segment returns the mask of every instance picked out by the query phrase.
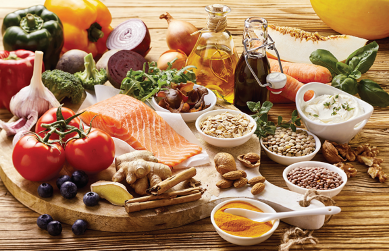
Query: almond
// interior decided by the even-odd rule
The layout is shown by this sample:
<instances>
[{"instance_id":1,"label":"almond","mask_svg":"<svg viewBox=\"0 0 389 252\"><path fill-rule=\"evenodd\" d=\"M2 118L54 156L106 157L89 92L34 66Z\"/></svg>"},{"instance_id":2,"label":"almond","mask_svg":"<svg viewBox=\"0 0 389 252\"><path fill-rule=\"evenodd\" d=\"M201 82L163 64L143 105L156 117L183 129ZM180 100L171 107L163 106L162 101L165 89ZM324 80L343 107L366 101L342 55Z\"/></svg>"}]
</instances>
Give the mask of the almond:
<instances>
[{"instance_id":1,"label":"almond","mask_svg":"<svg viewBox=\"0 0 389 252\"><path fill-rule=\"evenodd\" d=\"M228 172L222 175L223 178L229 180L237 180L241 178L242 177L242 173L239 171L232 171Z\"/></svg>"},{"instance_id":2,"label":"almond","mask_svg":"<svg viewBox=\"0 0 389 252\"><path fill-rule=\"evenodd\" d=\"M247 176L246 172L242 170L240 170L238 171L242 173L242 177L246 178Z\"/></svg>"},{"instance_id":3,"label":"almond","mask_svg":"<svg viewBox=\"0 0 389 252\"><path fill-rule=\"evenodd\" d=\"M257 183L252 187L251 192L254 195L256 195L262 192L265 188L265 184L264 184L260 182L258 183Z\"/></svg>"},{"instance_id":4,"label":"almond","mask_svg":"<svg viewBox=\"0 0 389 252\"><path fill-rule=\"evenodd\" d=\"M248 181L246 178L241 177L240 179L233 182L234 187L236 188L240 188L246 185Z\"/></svg>"},{"instance_id":5,"label":"almond","mask_svg":"<svg viewBox=\"0 0 389 252\"><path fill-rule=\"evenodd\" d=\"M265 177L261 176L256 176L258 177L254 177L249 180L248 183L253 186L254 185L258 183L264 183L266 181Z\"/></svg>"},{"instance_id":6,"label":"almond","mask_svg":"<svg viewBox=\"0 0 389 252\"><path fill-rule=\"evenodd\" d=\"M226 180L225 179L218 181L216 184L217 187L221 189L224 189L232 187L233 183L234 182L230 180Z\"/></svg>"}]
</instances>

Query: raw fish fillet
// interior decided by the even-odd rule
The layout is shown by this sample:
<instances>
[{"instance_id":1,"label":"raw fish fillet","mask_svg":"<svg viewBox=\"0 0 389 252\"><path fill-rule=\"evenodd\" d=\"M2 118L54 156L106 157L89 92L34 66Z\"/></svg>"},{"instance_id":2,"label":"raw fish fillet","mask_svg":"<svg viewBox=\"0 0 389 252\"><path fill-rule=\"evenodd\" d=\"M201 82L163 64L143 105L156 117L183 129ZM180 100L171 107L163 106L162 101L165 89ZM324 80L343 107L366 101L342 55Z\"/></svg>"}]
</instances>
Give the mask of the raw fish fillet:
<instances>
[{"instance_id":1,"label":"raw fish fillet","mask_svg":"<svg viewBox=\"0 0 389 252\"><path fill-rule=\"evenodd\" d=\"M152 109L142 102L132 97L125 95L119 94L110 98L97 103L85 109L86 111L79 117L88 125L94 116L99 115L92 121L92 126L103 130L113 137L119 138L132 146L135 150L149 150L157 157L160 162L170 166L174 166L182 162L190 157L200 153L203 149L199 146L191 143L177 133Z\"/></svg>"}]
</instances>

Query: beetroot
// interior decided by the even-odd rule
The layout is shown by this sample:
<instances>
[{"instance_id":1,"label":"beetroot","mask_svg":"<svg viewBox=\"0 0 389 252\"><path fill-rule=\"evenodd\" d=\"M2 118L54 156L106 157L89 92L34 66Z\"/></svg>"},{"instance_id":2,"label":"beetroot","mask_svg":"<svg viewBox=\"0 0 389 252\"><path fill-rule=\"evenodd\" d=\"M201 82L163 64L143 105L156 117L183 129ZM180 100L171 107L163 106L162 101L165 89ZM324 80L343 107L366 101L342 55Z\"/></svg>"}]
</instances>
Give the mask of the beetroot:
<instances>
[{"instance_id":1,"label":"beetroot","mask_svg":"<svg viewBox=\"0 0 389 252\"><path fill-rule=\"evenodd\" d=\"M133 18L135 19L130 19L120 24L116 27L112 31L107 39L106 44L107 48L111 50L114 49L126 50L130 50L136 52L145 57L150 50L150 46L151 40L149 31L147 27L143 21L139 19Z\"/></svg>"},{"instance_id":2,"label":"beetroot","mask_svg":"<svg viewBox=\"0 0 389 252\"><path fill-rule=\"evenodd\" d=\"M107 71L108 78L111 84L116 88L120 88L122 80L126 77L127 72L131 69L135 70L142 70L144 64L148 61L139 54L135 52L128 50L121 50L114 54L109 58L106 71ZM148 70L148 66L146 63L146 73Z\"/></svg>"}]
</instances>

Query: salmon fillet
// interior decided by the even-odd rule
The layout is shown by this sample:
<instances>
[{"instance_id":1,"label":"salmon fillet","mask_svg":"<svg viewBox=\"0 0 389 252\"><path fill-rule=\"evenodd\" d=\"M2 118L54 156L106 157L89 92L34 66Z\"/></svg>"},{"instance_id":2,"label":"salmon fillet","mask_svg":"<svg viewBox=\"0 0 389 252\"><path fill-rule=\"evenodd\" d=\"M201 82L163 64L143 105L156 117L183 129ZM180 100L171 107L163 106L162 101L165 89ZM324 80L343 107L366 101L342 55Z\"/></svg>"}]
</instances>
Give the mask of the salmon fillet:
<instances>
[{"instance_id":1,"label":"salmon fillet","mask_svg":"<svg viewBox=\"0 0 389 252\"><path fill-rule=\"evenodd\" d=\"M127 143L137 150L149 150L157 157L160 162L170 166L174 166L182 162L190 157L200 153L203 149L199 146L191 143L177 133L156 112L144 103L130 96L119 94L110 98L97 103L85 109L85 112L79 117L88 125L93 117L97 115L92 124L93 127L101 129L113 137L119 138Z\"/></svg>"}]
</instances>

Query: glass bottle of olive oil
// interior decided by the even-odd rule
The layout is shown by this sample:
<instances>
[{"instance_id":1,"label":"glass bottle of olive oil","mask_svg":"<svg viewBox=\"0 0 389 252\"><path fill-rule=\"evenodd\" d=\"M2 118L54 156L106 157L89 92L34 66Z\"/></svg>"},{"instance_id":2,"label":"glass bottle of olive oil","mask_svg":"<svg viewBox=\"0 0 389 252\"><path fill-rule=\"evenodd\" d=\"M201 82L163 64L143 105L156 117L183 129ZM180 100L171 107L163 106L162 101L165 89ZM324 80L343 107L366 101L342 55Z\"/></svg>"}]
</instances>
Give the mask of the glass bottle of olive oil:
<instances>
[{"instance_id":1,"label":"glass bottle of olive oil","mask_svg":"<svg viewBox=\"0 0 389 252\"><path fill-rule=\"evenodd\" d=\"M234 86L234 73L236 65L238 61L238 56L234 46L233 40L231 34L225 29L227 24L227 19L226 15L232 10L228 6L217 4L205 6L205 10L209 13L207 28L200 31L201 34L197 42L187 60L186 65L193 65L197 67L194 71L196 75L196 79L197 84L202 85L216 92L219 97L224 97L227 101L231 103L233 102Z\"/></svg>"}]
</instances>

